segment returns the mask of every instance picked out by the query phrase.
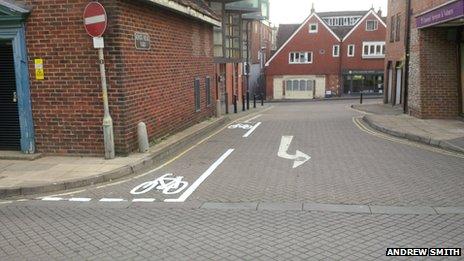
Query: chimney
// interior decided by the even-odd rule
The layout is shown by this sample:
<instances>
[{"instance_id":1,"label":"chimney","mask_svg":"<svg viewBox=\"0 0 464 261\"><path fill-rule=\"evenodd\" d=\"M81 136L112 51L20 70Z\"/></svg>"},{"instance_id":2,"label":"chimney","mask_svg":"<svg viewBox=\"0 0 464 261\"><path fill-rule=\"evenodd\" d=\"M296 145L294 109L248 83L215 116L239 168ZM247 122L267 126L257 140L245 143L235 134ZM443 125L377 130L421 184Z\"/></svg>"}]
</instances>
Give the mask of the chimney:
<instances>
[{"instance_id":1,"label":"chimney","mask_svg":"<svg viewBox=\"0 0 464 261\"><path fill-rule=\"evenodd\" d=\"M314 2L312 3L311 14L315 13L315 7Z\"/></svg>"},{"instance_id":2,"label":"chimney","mask_svg":"<svg viewBox=\"0 0 464 261\"><path fill-rule=\"evenodd\" d=\"M381 17L382 17L382 10L380 6L377 12L378 16Z\"/></svg>"}]
</instances>

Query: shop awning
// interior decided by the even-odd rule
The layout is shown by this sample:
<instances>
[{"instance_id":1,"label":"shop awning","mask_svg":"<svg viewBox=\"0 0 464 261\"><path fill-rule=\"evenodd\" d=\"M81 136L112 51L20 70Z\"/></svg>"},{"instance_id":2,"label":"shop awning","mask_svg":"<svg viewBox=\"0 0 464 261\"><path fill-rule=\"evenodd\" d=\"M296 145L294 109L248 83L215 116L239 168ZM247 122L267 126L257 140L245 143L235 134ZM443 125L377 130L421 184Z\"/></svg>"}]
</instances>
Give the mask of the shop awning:
<instances>
[{"instance_id":1,"label":"shop awning","mask_svg":"<svg viewBox=\"0 0 464 261\"><path fill-rule=\"evenodd\" d=\"M436 7L432 9L426 11L416 16L416 25L418 29L430 27L435 26L455 26L464 24L464 0L454 0L441 5Z\"/></svg>"}]
</instances>

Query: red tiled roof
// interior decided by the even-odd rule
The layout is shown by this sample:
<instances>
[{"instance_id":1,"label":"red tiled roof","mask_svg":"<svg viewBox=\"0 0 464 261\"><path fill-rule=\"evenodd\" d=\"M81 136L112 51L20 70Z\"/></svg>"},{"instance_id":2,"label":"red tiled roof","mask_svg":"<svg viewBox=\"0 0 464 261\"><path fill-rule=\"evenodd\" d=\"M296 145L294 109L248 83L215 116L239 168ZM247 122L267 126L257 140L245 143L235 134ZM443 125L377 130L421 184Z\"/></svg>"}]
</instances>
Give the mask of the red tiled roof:
<instances>
[{"instance_id":1,"label":"red tiled roof","mask_svg":"<svg viewBox=\"0 0 464 261\"><path fill-rule=\"evenodd\" d=\"M292 35L300 26L300 24L280 24L277 33L277 49L279 49Z\"/></svg>"},{"instance_id":2,"label":"red tiled roof","mask_svg":"<svg viewBox=\"0 0 464 261\"><path fill-rule=\"evenodd\" d=\"M292 35L299 27L302 24L280 24L277 35L277 49L279 49ZM365 11L350 11L328 12L322 12L316 14L322 19L326 17L350 16L363 16L367 14L369 10ZM355 24L351 26L328 26L341 40L350 32L352 28L356 26ZM380 18L385 22L386 18L384 17Z\"/></svg>"}]
</instances>

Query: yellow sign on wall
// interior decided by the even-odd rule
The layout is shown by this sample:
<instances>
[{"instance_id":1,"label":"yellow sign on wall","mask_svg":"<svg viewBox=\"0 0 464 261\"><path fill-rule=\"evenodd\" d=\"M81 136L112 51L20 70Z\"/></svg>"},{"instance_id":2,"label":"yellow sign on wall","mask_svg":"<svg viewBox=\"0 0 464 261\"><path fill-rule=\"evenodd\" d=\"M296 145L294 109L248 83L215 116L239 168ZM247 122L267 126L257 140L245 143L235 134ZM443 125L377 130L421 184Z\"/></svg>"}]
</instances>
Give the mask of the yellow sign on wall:
<instances>
[{"instance_id":1,"label":"yellow sign on wall","mask_svg":"<svg viewBox=\"0 0 464 261\"><path fill-rule=\"evenodd\" d=\"M44 76L43 61L42 59L35 59L35 68L36 80L44 80Z\"/></svg>"}]
</instances>

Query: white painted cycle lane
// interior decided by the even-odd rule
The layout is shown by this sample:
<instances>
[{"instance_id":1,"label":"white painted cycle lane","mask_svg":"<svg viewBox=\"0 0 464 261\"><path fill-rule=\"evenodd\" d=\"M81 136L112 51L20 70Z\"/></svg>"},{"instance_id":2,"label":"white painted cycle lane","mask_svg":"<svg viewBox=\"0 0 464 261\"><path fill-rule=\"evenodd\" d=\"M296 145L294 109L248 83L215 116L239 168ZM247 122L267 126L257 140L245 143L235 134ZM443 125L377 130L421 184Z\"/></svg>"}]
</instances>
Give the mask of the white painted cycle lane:
<instances>
[{"instance_id":1,"label":"white painted cycle lane","mask_svg":"<svg viewBox=\"0 0 464 261\"><path fill-rule=\"evenodd\" d=\"M262 123L254 121L263 115L259 115L247 117L241 121L235 122L227 126L216 134L209 137L202 143L192 148L188 152L173 160L136 176L106 184L85 188L80 190L61 193L36 198L45 201L51 201L88 202L105 202L109 203L120 202L136 202L140 203L161 202L167 202L174 203L187 201L196 190L203 185L211 175L217 175L226 174L222 166L227 163L228 159L235 151L235 146L243 142L253 134L259 127ZM228 128L234 124L250 125L249 129L233 128Z\"/></svg>"}]
</instances>

